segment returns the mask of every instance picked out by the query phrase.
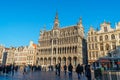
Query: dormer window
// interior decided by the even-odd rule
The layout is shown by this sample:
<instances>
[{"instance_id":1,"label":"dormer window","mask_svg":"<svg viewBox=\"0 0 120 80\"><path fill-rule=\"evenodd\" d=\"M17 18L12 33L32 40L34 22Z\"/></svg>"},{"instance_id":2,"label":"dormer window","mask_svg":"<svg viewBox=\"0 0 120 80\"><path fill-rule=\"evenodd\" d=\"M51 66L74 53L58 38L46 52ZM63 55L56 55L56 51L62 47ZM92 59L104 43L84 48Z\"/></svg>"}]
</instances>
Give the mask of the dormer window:
<instances>
[{"instance_id":1,"label":"dormer window","mask_svg":"<svg viewBox=\"0 0 120 80\"><path fill-rule=\"evenodd\" d=\"M115 35L113 33L111 36L112 41L114 38L115 40Z\"/></svg>"},{"instance_id":2,"label":"dormer window","mask_svg":"<svg viewBox=\"0 0 120 80\"><path fill-rule=\"evenodd\" d=\"M108 32L108 31L107 27L104 27L104 32Z\"/></svg>"},{"instance_id":3,"label":"dormer window","mask_svg":"<svg viewBox=\"0 0 120 80\"><path fill-rule=\"evenodd\" d=\"M100 41L103 41L103 37L101 35L99 38Z\"/></svg>"},{"instance_id":4,"label":"dormer window","mask_svg":"<svg viewBox=\"0 0 120 80\"><path fill-rule=\"evenodd\" d=\"M108 40L108 35L105 35L105 40Z\"/></svg>"},{"instance_id":5,"label":"dormer window","mask_svg":"<svg viewBox=\"0 0 120 80\"><path fill-rule=\"evenodd\" d=\"M91 32L91 35L93 35L93 32Z\"/></svg>"}]
</instances>

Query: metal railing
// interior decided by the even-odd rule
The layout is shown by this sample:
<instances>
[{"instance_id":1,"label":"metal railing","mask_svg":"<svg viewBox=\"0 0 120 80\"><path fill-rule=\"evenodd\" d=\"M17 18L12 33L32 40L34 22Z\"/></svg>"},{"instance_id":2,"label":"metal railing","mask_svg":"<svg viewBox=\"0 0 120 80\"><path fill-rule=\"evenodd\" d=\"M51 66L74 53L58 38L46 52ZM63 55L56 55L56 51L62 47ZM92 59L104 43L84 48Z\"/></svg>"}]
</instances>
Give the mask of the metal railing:
<instances>
[{"instance_id":1,"label":"metal railing","mask_svg":"<svg viewBox=\"0 0 120 80\"><path fill-rule=\"evenodd\" d=\"M94 80L94 79L97 80L120 80L120 71L104 71L101 73L102 75L97 74L98 76L96 76L95 77L96 73L94 71L94 76L93 75L91 76L95 78L91 79Z\"/></svg>"},{"instance_id":2,"label":"metal railing","mask_svg":"<svg viewBox=\"0 0 120 80\"><path fill-rule=\"evenodd\" d=\"M102 79L105 80L120 80L120 71L104 71L102 74Z\"/></svg>"}]
</instances>

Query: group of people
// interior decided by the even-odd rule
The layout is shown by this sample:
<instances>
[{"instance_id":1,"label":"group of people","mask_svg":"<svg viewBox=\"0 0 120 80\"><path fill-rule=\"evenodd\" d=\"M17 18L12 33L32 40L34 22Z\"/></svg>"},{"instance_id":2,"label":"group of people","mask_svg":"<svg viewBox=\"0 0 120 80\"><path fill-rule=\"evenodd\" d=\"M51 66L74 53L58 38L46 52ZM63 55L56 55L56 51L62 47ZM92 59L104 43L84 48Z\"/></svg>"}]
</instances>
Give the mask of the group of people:
<instances>
[{"instance_id":1,"label":"group of people","mask_svg":"<svg viewBox=\"0 0 120 80\"><path fill-rule=\"evenodd\" d=\"M23 68L22 72L23 70L23 74L29 73L30 71L34 72L35 71L41 71L41 66L37 66L33 65L34 66L28 65L24 65Z\"/></svg>"},{"instance_id":2,"label":"group of people","mask_svg":"<svg viewBox=\"0 0 120 80\"><path fill-rule=\"evenodd\" d=\"M77 68L74 68L74 69L78 76L78 80L80 80L83 74L84 75L89 79L86 80L91 80L91 72L90 65L86 65L84 66L79 64L75 67ZM17 72L19 68L19 66L11 65L3 65L5 66L0 66L0 73L4 73L2 74L7 73L5 74L12 73L10 74L14 75L14 71L16 71ZM23 69L23 74L24 74L31 71L41 71L42 69L42 67L40 66L33 66L27 65L29 66L24 66ZM73 65L71 63L68 65L65 64L63 67L65 77L66 76L68 71L68 74L69 78L72 78L73 69ZM55 74L58 76L60 76L61 68L61 64L59 63L55 65ZM53 68L54 67L50 67L48 68L52 68L51 71L53 71Z\"/></svg>"},{"instance_id":3,"label":"group of people","mask_svg":"<svg viewBox=\"0 0 120 80\"><path fill-rule=\"evenodd\" d=\"M11 73L13 77L14 74L14 70L15 71L17 72L18 68L19 67L12 64L9 65L0 65L0 74L7 74Z\"/></svg>"},{"instance_id":4,"label":"group of people","mask_svg":"<svg viewBox=\"0 0 120 80\"><path fill-rule=\"evenodd\" d=\"M91 80L91 72L90 65L85 65L85 66L78 64L76 68L75 67L75 72L76 72L78 76L78 80L80 80L83 74L84 75L87 77L87 80ZM67 67L66 63L63 67L64 69L64 75L66 76L68 70L69 79L70 78L72 78L73 68L72 64L70 63ZM55 65L55 70L56 68L55 74L59 76L60 76L61 67L60 63L59 63Z\"/></svg>"},{"instance_id":5,"label":"group of people","mask_svg":"<svg viewBox=\"0 0 120 80\"><path fill-rule=\"evenodd\" d=\"M79 80L84 73L87 78L87 80L91 80L91 72L90 65L85 65L83 68L83 65L78 64L76 68L76 72L78 76L78 78Z\"/></svg>"},{"instance_id":6,"label":"group of people","mask_svg":"<svg viewBox=\"0 0 120 80\"><path fill-rule=\"evenodd\" d=\"M31 71L41 71L41 66L37 66L33 65L34 66L29 65L19 66L12 64L8 65L0 65L0 75L5 75L3 74L7 75L11 74L13 77L16 71L17 73L19 69L20 72L21 70L23 74L25 74ZM23 67L23 69L20 68Z\"/></svg>"}]
</instances>

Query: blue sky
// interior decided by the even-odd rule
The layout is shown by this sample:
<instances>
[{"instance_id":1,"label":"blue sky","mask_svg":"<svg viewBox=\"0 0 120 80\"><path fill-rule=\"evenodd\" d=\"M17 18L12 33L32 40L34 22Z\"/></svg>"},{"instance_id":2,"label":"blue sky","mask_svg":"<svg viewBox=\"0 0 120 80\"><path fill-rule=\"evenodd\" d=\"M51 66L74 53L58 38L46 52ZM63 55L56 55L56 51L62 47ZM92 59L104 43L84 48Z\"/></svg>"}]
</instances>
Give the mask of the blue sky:
<instances>
[{"instance_id":1,"label":"blue sky","mask_svg":"<svg viewBox=\"0 0 120 80\"><path fill-rule=\"evenodd\" d=\"M100 23L101 23L105 20L109 22L111 22L112 27L114 28L115 22L116 22L120 21L120 0L1 0L0 3L0 44L2 44L6 46L6 47L15 46L15 47L28 45L30 40L33 40L36 44L38 43L39 33L42 28L43 30L44 25L46 25L47 30L51 30L53 25L54 19L56 12L57 10L58 12L60 24L60 27L62 27L76 24L81 16L83 20L83 23L86 34L92 24L95 30L97 27L100 28Z\"/></svg>"}]
</instances>

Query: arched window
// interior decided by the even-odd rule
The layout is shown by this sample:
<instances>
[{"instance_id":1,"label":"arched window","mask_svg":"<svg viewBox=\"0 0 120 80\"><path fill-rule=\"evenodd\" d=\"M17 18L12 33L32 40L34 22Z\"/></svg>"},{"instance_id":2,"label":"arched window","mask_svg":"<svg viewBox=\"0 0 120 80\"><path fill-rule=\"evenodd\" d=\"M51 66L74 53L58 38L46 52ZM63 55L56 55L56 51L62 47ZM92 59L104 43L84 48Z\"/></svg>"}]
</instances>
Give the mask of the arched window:
<instances>
[{"instance_id":1,"label":"arched window","mask_svg":"<svg viewBox=\"0 0 120 80\"><path fill-rule=\"evenodd\" d=\"M98 52L96 52L96 58L100 57L98 56Z\"/></svg>"},{"instance_id":2,"label":"arched window","mask_svg":"<svg viewBox=\"0 0 120 80\"><path fill-rule=\"evenodd\" d=\"M95 53L93 51L92 56L93 54L93 58L95 58Z\"/></svg>"},{"instance_id":3,"label":"arched window","mask_svg":"<svg viewBox=\"0 0 120 80\"><path fill-rule=\"evenodd\" d=\"M92 49L94 49L94 44L92 44Z\"/></svg>"},{"instance_id":4,"label":"arched window","mask_svg":"<svg viewBox=\"0 0 120 80\"><path fill-rule=\"evenodd\" d=\"M100 41L103 41L103 37L101 35L99 38Z\"/></svg>"},{"instance_id":5,"label":"arched window","mask_svg":"<svg viewBox=\"0 0 120 80\"><path fill-rule=\"evenodd\" d=\"M110 48L109 44L106 44L105 48L106 46L106 50L109 50Z\"/></svg>"},{"instance_id":6,"label":"arched window","mask_svg":"<svg viewBox=\"0 0 120 80\"><path fill-rule=\"evenodd\" d=\"M93 41L93 37L91 37L91 41Z\"/></svg>"},{"instance_id":7,"label":"arched window","mask_svg":"<svg viewBox=\"0 0 120 80\"><path fill-rule=\"evenodd\" d=\"M115 49L116 49L116 42L112 42L112 48Z\"/></svg>"},{"instance_id":8,"label":"arched window","mask_svg":"<svg viewBox=\"0 0 120 80\"><path fill-rule=\"evenodd\" d=\"M103 43L101 43L100 45L100 49L102 52L103 48Z\"/></svg>"},{"instance_id":9,"label":"arched window","mask_svg":"<svg viewBox=\"0 0 120 80\"><path fill-rule=\"evenodd\" d=\"M104 32L107 32L108 31L107 27L104 27Z\"/></svg>"},{"instance_id":10,"label":"arched window","mask_svg":"<svg viewBox=\"0 0 120 80\"><path fill-rule=\"evenodd\" d=\"M105 35L105 40L108 40L108 35Z\"/></svg>"},{"instance_id":11,"label":"arched window","mask_svg":"<svg viewBox=\"0 0 120 80\"><path fill-rule=\"evenodd\" d=\"M93 32L91 32L91 35L93 35Z\"/></svg>"},{"instance_id":12,"label":"arched window","mask_svg":"<svg viewBox=\"0 0 120 80\"><path fill-rule=\"evenodd\" d=\"M89 59L91 59L91 52L89 52Z\"/></svg>"},{"instance_id":13,"label":"arched window","mask_svg":"<svg viewBox=\"0 0 120 80\"><path fill-rule=\"evenodd\" d=\"M75 53L77 53L77 45L75 48Z\"/></svg>"},{"instance_id":14,"label":"arched window","mask_svg":"<svg viewBox=\"0 0 120 80\"><path fill-rule=\"evenodd\" d=\"M111 39L115 39L115 35L113 33L111 36Z\"/></svg>"},{"instance_id":15,"label":"arched window","mask_svg":"<svg viewBox=\"0 0 120 80\"><path fill-rule=\"evenodd\" d=\"M97 43L95 43L95 48L98 49Z\"/></svg>"},{"instance_id":16,"label":"arched window","mask_svg":"<svg viewBox=\"0 0 120 80\"><path fill-rule=\"evenodd\" d=\"M97 36L95 36L95 41L97 41Z\"/></svg>"},{"instance_id":17,"label":"arched window","mask_svg":"<svg viewBox=\"0 0 120 80\"><path fill-rule=\"evenodd\" d=\"M56 40L55 41L54 39L53 44L56 44Z\"/></svg>"}]
</instances>

